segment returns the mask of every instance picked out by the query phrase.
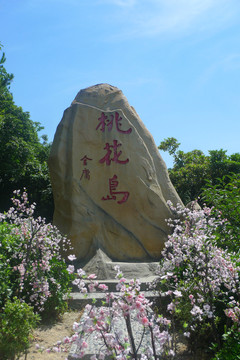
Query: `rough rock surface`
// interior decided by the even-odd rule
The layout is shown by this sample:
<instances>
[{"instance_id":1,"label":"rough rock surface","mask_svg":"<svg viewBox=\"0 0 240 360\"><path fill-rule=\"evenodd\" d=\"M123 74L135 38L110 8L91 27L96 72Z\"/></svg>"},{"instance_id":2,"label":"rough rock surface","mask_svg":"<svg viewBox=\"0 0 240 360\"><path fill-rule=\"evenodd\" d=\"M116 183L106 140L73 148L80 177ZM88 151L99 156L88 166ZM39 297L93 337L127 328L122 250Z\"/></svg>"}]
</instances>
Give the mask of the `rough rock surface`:
<instances>
[{"instance_id":1,"label":"rough rock surface","mask_svg":"<svg viewBox=\"0 0 240 360\"><path fill-rule=\"evenodd\" d=\"M172 215L165 201L170 200L175 204L181 202L169 178L166 166L160 155L152 137L133 108L128 103L127 99L119 89L107 84L100 84L80 91L71 105L65 112L56 132L49 160L49 165L55 205L54 222L61 232L68 235L74 248L74 253L80 261L91 259L95 254L97 249L101 249L107 256L116 261L149 261L158 259L169 232L165 219Z\"/></svg>"}]
</instances>

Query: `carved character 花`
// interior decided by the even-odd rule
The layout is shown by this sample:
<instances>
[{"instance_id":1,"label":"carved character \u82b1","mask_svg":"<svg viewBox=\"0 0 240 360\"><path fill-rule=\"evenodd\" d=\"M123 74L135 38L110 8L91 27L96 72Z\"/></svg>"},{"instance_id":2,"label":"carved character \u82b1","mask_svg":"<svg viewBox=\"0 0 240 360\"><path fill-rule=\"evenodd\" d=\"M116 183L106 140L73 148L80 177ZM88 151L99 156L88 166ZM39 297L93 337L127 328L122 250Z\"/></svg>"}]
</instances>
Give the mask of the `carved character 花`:
<instances>
[{"instance_id":1,"label":"carved character \u82b1","mask_svg":"<svg viewBox=\"0 0 240 360\"><path fill-rule=\"evenodd\" d=\"M98 161L101 163L107 162L105 164L109 166L111 163L111 161L114 161L115 163L124 164L128 163L129 161L128 157L126 160L120 160L119 157L120 157L122 153L121 149L118 153L118 147L122 146L123 145L116 140L113 140L113 145L111 145L108 143L105 144L107 145L103 148L108 151L107 152L105 156L101 159ZM113 151L113 155L111 158L112 153Z\"/></svg>"}]
</instances>

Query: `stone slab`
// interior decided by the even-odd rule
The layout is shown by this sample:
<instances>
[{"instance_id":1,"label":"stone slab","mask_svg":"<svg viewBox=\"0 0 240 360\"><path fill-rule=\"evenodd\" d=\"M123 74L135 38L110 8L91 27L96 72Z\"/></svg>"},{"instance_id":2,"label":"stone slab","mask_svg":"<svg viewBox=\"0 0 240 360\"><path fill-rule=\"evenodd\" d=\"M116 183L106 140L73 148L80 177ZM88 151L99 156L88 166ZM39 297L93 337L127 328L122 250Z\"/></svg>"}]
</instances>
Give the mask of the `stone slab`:
<instances>
[{"instance_id":1,"label":"stone slab","mask_svg":"<svg viewBox=\"0 0 240 360\"><path fill-rule=\"evenodd\" d=\"M94 305L99 306L99 307L103 305L102 303L105 299L105 294L103 293L97 292L89 293L87 297L83 294L79 292L73 292L69 294L71 295L68 299L68 304L71 309L80 310L82 310L87 304L91 303L92 299L96 300L95 301ZM144 291L145 297L151 300L158 299L156 298L160 296L154 291ZM112 292L114 295L118 293Z\"/></svg>"}]
</instances>

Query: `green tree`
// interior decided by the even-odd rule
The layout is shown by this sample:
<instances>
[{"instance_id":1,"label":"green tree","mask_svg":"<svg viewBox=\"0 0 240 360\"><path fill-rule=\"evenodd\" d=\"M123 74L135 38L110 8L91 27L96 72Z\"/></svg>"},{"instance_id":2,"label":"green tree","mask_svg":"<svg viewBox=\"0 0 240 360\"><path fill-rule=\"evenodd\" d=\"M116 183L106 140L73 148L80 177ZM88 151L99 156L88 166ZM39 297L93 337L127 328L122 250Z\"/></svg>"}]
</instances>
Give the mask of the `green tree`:
<instances>
[{"instance_id":1,"label":"green tree","mask_svg":"<svg viewBox=\"0 0 240 360\"><path fill-rule=\"evenodd\" d=\"M185 153L179 149L180 143L174 138L168 138L163 140L158 147L160 150L167 151L174 157L174 162L173 166L169 171L169 175L171 180L183 202L186 204L191 201L196 199L202 195L202 190L206 185L209 180L213 186L217 184L219 179L232 173L240 173L240 154L238 153L228 156L225 150L210 150L209 155L205 155L201 150L194 150ZM226 176L224 181L225 185L229 180ZM208 205L211 206L210 202Z\"/></svg>"},{"instance_id":2,"label":"green tree","mask_svg":"<svg viewBox=\"0 0 240 360\"><path fill-rule=\"evenodd\" d=\"M10 89L10 85L13 79L13 74L9 74L5 69L4 64L6 60L5 53L2 52L0 63L0 196L1 200L0 207L1 212L7 209L10 205L9 200L11 197L13 190L18 189L27 188L31 200L39 204L38 213L48 218L48 220L52 218L53 205L52 194L48 170L47 161L50 150L50 146L45 135L43 141L41 142L38 135L39 131L43 129L38 122L32 121L28 112L24 112L23 109L15 104ZM0 43L0 53L3 47Z\"/></svg>"},{"instance_id":3,"label":"green tree","mask_svg":"<svg viewBox=\"0 0 240 360\"><path fill-rule=\"evenodd\" d=\"M223 226L218 228L216 237L217 241L217 245L223 248L233 252L239 253L240 249L240 173L236 174L232 174L230 175L225 175L222 179L218 178L216 183L214 186L211 181L208 181L205 187L202 192L202 197L205 202L214 206L213 212L215 208L217 218L218 216L225 220ZM238 260L239 262L239 255Z\"/></svg>"}]
</instances>

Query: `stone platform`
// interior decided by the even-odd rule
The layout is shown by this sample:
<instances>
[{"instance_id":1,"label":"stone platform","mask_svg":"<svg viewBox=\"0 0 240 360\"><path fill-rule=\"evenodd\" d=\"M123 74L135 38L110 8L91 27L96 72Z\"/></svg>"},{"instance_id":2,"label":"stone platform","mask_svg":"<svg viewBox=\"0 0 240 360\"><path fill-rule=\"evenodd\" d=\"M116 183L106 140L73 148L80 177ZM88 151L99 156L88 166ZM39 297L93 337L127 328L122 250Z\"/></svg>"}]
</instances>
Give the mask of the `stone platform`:
<instances>
[{"instance_id":1,"label":"stone platform","mask_svg":"<svg viewBox=\"0 0 240 360\"><path fill-rule=\"evenodd\" d=\"M116 286L119 281L115 278L117 273L115 269L116 265L118 266L127 280L135 279L139 279L141 283L141 291L145 292L146 297L151 298L155 298L155 293L149 290L148 284L155 279L158 266L158 262L147 262L143 263L129 262L113 262L103 251L99 249L94 257L86 264L75 264L75 268L81 268L85 271L87 275L95 274L99 283L107 284L108 288L108 292L116 292ZM88 303L90 303L93 298L96 299L97 305L101 306L105 294L101 292L89 293L87 298L79 292L77 286L73 286L68 302L70 307L74 309L81 309Z\"/></svg>"},{"instance_id":2,"label":"stone platform","mask_svg":"<svg viewBox=\"0 0 240 360\"><path fill-rule=\"evenodd\" d=\"M126 279L134 279L132 278L143 279L150 278L155 276L159 263L157 262L133 262L129 261L124 262L116 261L111 260L101 249L98 249L92 259L86 263L77 263L76 266L77 268L81 268L87 273L85 274L90 274L94 273L97 277L98 280L110 280L115 279L116 273L117 273L115 269L116 265L119 266L123 274Z\"/></svg>"},{"instance_id":3,"label":"stone platform","mask_svg":"<svg viewBox=\"0 0 240 360\"><path fill-rule=\"evenodd\" d=\"M143 292L146 298L153 300L158 296L154 291L149 290L149 283L153 281L156 277L156 271L158 266L157 262L148 263L114 262L105 255L103 251L99 249L94 257L86 264L75 265L78 268L83 268L87 275L94 273L97 275L97 280L101 283L108 285L108 292L116 293L116 286L119 281L115 278L117 271L114 269L116 265L120 267L124 277L128 280L134 279L135 278L140 280L141 284L141 292ZM103 304L106 294L99 291L92 293L88 293L87 297L79 292L78 288L73 286L73 290L68 301L71 308L76 309L83 309L86 304L91 304L93 298L95 302L94 305L100 308ZM93 334L87 338L88 347L85 356L80 358L78 341L72 344L70 352L68 356L68 360L78 359L89 360L93 354L97 354L103 345L102 340L97 340ZM134 314L132 314L132 326L134 330L134 336L137 344L139 343L142 335L143 326L136 321L134 321ZM124 319L119 319L117 324L114 325L121 330L125 336L127 335L126 326ZM139 354L143 353L144 349L148 345L147 342L150 339L149 334L145 333L142 344L139 349ZM80 321L82 324L86 316L86 311L85 311Z\"/></svg>"}]
</instances>

